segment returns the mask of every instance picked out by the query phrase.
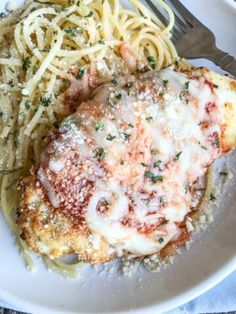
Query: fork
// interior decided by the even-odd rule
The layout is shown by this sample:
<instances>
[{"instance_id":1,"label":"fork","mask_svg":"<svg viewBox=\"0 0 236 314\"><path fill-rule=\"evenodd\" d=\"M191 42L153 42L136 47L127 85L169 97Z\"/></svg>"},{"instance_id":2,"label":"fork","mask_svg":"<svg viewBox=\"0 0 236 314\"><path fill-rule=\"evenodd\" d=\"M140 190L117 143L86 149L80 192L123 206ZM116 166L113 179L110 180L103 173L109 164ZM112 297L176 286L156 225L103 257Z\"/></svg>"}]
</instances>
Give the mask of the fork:
<instances>
[{"instance_id":1,"label":"fork","mask_svg":"<svg viewBox=\"0 0 236 314\"><path fill-rule=\"evenodd\" d=\"M187 59L204 58L208 59L212 61L226 71L235 77L236 77L236 61L233 57L216 47L216 40L214 34L186 9L186 7L178 0L166 0L166 3L170 5L174 12L175 16L175 23L174 27L172 31L173 41L177 50L178 54L182 57ZM168 24L168 20L164 13L161 12L154 3L150 0L145 0L156 16L160 19L163 24Z\"/></svg>"}]
</instances>

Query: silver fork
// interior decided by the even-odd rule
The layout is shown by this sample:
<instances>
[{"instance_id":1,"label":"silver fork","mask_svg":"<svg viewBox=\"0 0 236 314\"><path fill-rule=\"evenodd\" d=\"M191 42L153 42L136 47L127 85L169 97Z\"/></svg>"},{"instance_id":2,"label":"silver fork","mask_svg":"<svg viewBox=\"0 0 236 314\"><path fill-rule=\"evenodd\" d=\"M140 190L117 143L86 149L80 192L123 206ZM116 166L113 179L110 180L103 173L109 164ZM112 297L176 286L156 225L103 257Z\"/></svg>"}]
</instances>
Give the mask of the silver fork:
<instances>
[{"instance_id":1,"label":"silver fork","mask_svg":"<svg viewBox=\"0 0 236 314\"><path fill-rule=\"evenodd\" d=\"M166 0L166 3L170 5L173 10L175 14L175 24L172 32L173 36L173 41L179 55L187 59L204 58L208 59L212 61L226 71L235 77L236 77L236 61L233 57L216 47L216 42L214 34L186 9L186 7L178 0ZM168 22L167 18L154 3L150 0L145 0L156 16L160 19L163 24L167 24Z\"/></svg>"}]
</instances>

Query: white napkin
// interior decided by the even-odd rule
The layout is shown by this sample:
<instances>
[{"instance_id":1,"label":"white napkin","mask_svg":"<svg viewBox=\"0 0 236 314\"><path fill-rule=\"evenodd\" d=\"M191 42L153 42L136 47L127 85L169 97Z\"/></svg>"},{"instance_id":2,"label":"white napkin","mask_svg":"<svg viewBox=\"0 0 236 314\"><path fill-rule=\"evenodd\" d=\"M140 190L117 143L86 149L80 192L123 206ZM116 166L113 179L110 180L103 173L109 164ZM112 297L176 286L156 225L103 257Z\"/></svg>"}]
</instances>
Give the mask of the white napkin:
<instances>
[{"instance_id":1,"label":"white napkin","mask_svg":"<svg viewBox=\"0 0 236 314\"><path fill-rule=\"evenodd\" d=\"M231 312L236 311L236 270L232 274L219 284L204 294L197 298L171 311L166 312L165 314L188 314L211 313L218 313Z\"/></svg>"},{"instance_id":2,"label":"white napkin","mask_svg":"<svg viewBox=\"0 0 236 314\"><path fill-rule=\"evenodd\" d=\"M211 313L218 313L236 311L236 271L219 284L201 296L171 311L166 312L165 314L188 314ZM10 308L16 310L15 306L11 306L0 300L0 306Z\"/></svg>"}]
</instances>

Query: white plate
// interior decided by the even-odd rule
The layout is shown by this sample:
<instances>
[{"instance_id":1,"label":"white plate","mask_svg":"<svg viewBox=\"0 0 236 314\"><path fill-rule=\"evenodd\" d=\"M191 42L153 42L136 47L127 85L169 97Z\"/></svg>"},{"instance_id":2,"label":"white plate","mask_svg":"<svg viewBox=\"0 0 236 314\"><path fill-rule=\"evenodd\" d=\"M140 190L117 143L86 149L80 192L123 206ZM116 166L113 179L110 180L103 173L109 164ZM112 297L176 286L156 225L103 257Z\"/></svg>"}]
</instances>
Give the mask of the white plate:
<instances>
[{"instance_id":1,"label":"white plate","mask_svg":"<svg viewBox=\"0 0 236 314\"><path fill-rule=\"evenodd\" d=\"M41 264L36 273L31 273L26 269L14 243L13 237L8 227L0 214L0 298L20 309L35 313L111 313L125 313L132 309L137 313L159 313L180 305L194 298L212 287L236 269L236 239L235 235L236 223L236 207L235 178L231 183L227 192L222 197L220 209L214 213L214 222L206 231L195 236L194 242L190 249L177 257L175 263L159 273L151 273L144 271L135 273L131 278L123 277L117 273L93 271L89 268L82 269L80 278L76 281L70 281L55 273L49 272ZM218 46L236 56L235 34L236 24L236 12L233 0L200 0L196 1L182 0L188 6L194 14L216 33ZM236 164L236 151L227 157L232 166ZM5 0L1 0L0 9L3 8Z\"/></svg>"}]
</instances>

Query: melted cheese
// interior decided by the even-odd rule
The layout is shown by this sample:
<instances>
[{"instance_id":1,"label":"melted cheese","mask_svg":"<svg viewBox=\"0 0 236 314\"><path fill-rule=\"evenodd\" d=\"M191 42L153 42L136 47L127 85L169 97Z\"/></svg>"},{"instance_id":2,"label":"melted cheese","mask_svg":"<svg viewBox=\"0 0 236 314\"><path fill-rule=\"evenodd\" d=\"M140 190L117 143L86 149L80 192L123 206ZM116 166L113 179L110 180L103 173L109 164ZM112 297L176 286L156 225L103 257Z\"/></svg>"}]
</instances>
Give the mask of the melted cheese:
<instances>
[{"instance_id":1,"label":"melted cheese","mask_svg":"<svg viewBox=\"0 0 236 314\"><path fill-rule=\"evenodd\" d=\"M94 183L93 188L87 191L89 196L83 212L87 227L93 239L92 244L96 250L102 238L109 244L108 254L116 254L121 256L126 252L138 255L152 254L158 251L169 242L178 238L180 231L179 225L190 210L192 195L190 188L193 183L204 174L208 166L220 153L219 141L221 134L221 111L219 99L203 78L193 78L169 68L158 73L154 72L147 73L138 78L133 77L129 78L133 85L127 87L127 81L120 85L107 85L97 90L93 100L82 104L74 116L67 121L78 120L78 125L73 123L69 126L64 123L60 129L61 138L54 143L54 152L60 159L60 163L51 160L48 167L55 172L53 182L49 183L41 171L39 175L42 183L48 191L49 199L54 207L60 206L60 201L68 195L55 195L50 185L63 181L64 175L57 174L62 169L66 172L67 160L76 151L81 161L81 178L85 177ZM93 168L86 166L87 160L94 164ZM79 191L74 197L79 201L81 195ZM68 167L68 176L74 176L70 172ZM210 105L213 110L209 111Z\"/></svg>"}]
</instances>

